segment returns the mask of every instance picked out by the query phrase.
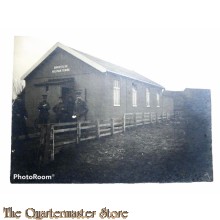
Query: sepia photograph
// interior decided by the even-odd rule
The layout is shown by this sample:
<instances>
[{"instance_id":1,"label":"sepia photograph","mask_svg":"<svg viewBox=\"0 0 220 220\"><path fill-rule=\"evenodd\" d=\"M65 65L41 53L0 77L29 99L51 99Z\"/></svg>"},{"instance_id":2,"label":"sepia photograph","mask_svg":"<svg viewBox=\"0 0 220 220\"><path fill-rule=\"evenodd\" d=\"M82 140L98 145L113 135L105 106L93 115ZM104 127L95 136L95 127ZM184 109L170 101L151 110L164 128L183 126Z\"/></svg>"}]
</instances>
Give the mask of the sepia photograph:
<instances>
[{"instance_id":1,"label":"sepia photograph","mask_svg":"<svg viewBox=\"0 0 220 220\"><path fill-rule=\"evenodd\" d=\"M135 64L134 55L143 65L149 65L142 54L133 54L127 67L122 59L122 65L119 58L114 64L106 51L103 57L91 53L92 49L78 49L76 44L57 42L46 43L41 47L35 44L35 40L30 37L14 36L14 62L12 108L11 167L10 179L11 183L106 183L172 183L213 182L212 147L211 106L211 92L210 88L184 87L178 87L178 81L175 88L170 87L166 81L176 80L166 76L158 77L152 72L133 70L132 58ZM114 47L115 54L120 53L120 48ZM26 68L21 68L22 64ZM39 45L43 42L39 41Z\"/></svg>"},{"instance_id":2,"label":"sepia photograph","mask_svg":"<svg viewBox=\"0 0 220 220\"><path fill-rule=\"evenodd\" d=\"M220 48L219 3L215 1L200 1L196 0L184 1L103 1L99 0L87 1L68 0L60 1L1 1L0 26L0 49L2 81L0 96L0 126L1 142L0 165L0 190L1 218L40 219L56 218L129 219L181 220L190 219L220 219L219 214L220 155L219 120L220 105L219 98Z\"/></svg>"}]
</instances>

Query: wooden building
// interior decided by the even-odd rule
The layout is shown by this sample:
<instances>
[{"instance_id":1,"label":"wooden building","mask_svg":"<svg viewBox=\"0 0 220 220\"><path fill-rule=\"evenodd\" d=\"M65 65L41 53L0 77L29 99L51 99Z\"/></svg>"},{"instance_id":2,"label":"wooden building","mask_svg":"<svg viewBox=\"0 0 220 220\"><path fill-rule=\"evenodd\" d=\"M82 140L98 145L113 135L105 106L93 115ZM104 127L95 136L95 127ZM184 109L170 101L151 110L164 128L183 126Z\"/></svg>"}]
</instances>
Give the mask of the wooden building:
<instances>
[{"instance_id":1,"label":"wooden building","mask_svg":"<svg viewBox=\"0 0 220 220\"><path fill-rule=\"evenodd\" d=\"M124 113L147 112L155 112L159 113L172 111L172 99L163 96L164 87L156 83L137 73L107 62L58 43L57 43L35 64L26 72L22 78L26 82L25 93L25 99L26 107L29 115L28 124L31 127L38 116L38 112L37 108L38 104L42 99L42 94L47 94L49 103L52 108L57 103L59 95L65 97L72 96L74 99L75 92L80 90L82 93L82 97L86 102L89 110L87 114L87 119L91 120L100 119L108 119L114 117L122 117ZM51 109L50 114L51 123L54 121L54 115Z\"/></svg>"}]
</instances>

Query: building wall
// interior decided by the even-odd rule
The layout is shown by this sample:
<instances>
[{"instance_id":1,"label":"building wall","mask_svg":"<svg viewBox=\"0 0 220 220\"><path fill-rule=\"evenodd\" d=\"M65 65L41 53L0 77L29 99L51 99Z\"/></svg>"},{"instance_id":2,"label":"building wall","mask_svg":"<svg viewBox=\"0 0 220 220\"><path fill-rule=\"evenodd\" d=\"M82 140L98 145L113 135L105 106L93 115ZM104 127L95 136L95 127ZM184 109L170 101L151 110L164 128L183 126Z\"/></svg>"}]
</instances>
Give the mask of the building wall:
<instances>
[{"instance_id":1,"label":"building wall","mask_svg":"<svg viewBox=\"0 0 220 220\"><path fill-rule=\"evenodd\" d=\"M166 98L169 98L173 100L173 111L182 111L184 107L185 100L185 96L183 91L165 91L164 94Z\"/></svg>"},{"instance_id":2,"label":"building wall","mask_svg":"<svg viewBox=\"0 0 220 220\"><path fill-rule=\"evenodd\" d=\"M46 79L61 78L70 77L78 75L91 73L91 71L98 71L96 70L92 67L86 64L82 61L74 57L70 54L63 50L59 48L57 48L54 52L45 59L27 78L30 79ZM58 68L56 68L60 66L65 66L67 67Z\"/></svg>"},{"instance_id":3,"label":"building wall","mask_svg":"<svg viewBox=\"0 0 220 220\"><path fill-rule=\"evenodd\" d=\"M82 92L82 98L87 101L88 107L89 107L88 118L94 119L103 114L104 109L105 97L104 93L106 92L105 87L103 83L105 75L104 73L100 72L82 61L74 57L61 49L57 49L30 74L26 79L26 90L25 101L27 110L29 115L28 122L28 126L33 126L34 120L38 117L39 111L38 113L37 107L39 103L42 99L42 94L47 94L48 98L47 99L51 107L50 116L51 122L53 122L55 118L52 108L56 105L58 101L58 97L62 95L62 87L66 87L74 89L72 91L81 90ZM66 85L67 84L59 85L49 85L47 92L46 86L35 86L38 84L54 79L68 78L73 76L74 80L74 83ZM61 67L61 72L56 72L56 66L67 66L62 68L69 71L62 71Z\"/></svg>"},{"instance_id":4,"label":"building wall","mask_svg":"<svg viewBox=\"0 0 220 220\"><path fill-rule=\"evenodd\" d=\"M106 93L106 97L105 114L106 118L117 117L122 117L124 113L129 113L148 112L152 111L157 112L162 112L162 96L161 89L154 87L150 86L147 84L134 80L111 73L108 73L105 80L106 90L109 93ZM113 84L114 80L118 80L120 83L120 106L114 106L113 103ZM136 84L135 85L137 89L137 106L135 107L132 106L132 84ZM146 107L146 88L148 88L150 92L150 107ZM157 91L160 95L160 103L161 103L160 107L157 107L156 99L156 95Z\"/></svg>"},{"instance_id":5,"label":"building wall","mask_svg":"<svg viewBox=\"0 0 220 220\"><path fill-rule=\"evenodd\" d=\"M183 110L185 114L185 117L192 118L195 120L200 121L211 123L211 91L207 89L185 89L183 92L185 99Z\"/></svg>"},{"instance_id":6,"label":"building wall","mask_svg":"<svg viewBox=\"0 0 220 220\"><path fill-rule=\"evenodd\" d=\"M174 102L173 98L165 95L163 95L163 108L162 106L163 112L167 113L165 112L168 112L169 114L173 114L174 112Z\"/></svg>"},{"instance_id":7,"label":"building wall","mask_svg":"<svg viewBox=\"0 0 220 220\"><path fill-rule=\"evenodd\" d=\"M87 119L95 120L96 119L101 119L103 118L105 114L106 96L108 92L105 86L105 82L106 78L105 73L101 73L94 70L89 73L90 74L79 75L75 77L75 82L76 88L82 91L84 91L84 100L86 100L87 104L89 110L87 114Z\"/></svg>"},{"instance_id":8,"label":"building wall","mask_svg":"<svg viewBox=\"0 0 220 220\"><path fill-rule=\"evenodd\" d=\"M49 86L49 91L47 92L45 91L45 87L41 86L35 86L35 83L40 81L38 80L31 80L27 82L26 81L25 96L25 102L26 108L28 112L28 120L27 122L28 126L33 126L35 119L37 119L39 112L37 108L40 101L42 101L42 94L46 94L48 95L47 99L49 103L51 108L50 113L51 118L52 122L55 118L55 116L52 110L52 107L58 102L58 98L60 95L60 87L59 87L55 85Z\"/></svg>"},{"instance_id":9,"label":"building wall","mask_svg":"<svg viewBox=\"0 0 220 220\"><path fill-rule=\"evenodd\" d=\"M67 85L49 85L47 92L46 86L37 86L35 85L53 79L74 77L74 82L69 84L68 87L72 87L73 91L78 90L82 90L82 97L87 103L89 110L86 118L90 120L103 119L108 119L114 117L122 117L124 113L139 112L152 112L150 111L161 113L165 107L161 89L132 79L120 76L110 72L104 73L100 72L82 61L74 57L61 49L57 49L28 76L26 80L26 93L25 97L26 101L26 106L29 116L28 125L32 126L34 121L38 116L38 112L37 108L38 104L42 99L42 94L47 93L48 97L48 101L52 109L55 104L58 102L58 98L61 94L62 86L67 86ZM113 84L114 80L120 80L120 106L113 106ZM135 84L137 91L137 107L132 107L132 85ZM146 107L146 88L148 88L150 92L150 107ZM157 107L156 98L158 92L160 96L160 107ZM54 115L52 110L50 112L52 122L54 119ZM60 69L59 66L65 66Z\"/></svg>"}]
</instances>

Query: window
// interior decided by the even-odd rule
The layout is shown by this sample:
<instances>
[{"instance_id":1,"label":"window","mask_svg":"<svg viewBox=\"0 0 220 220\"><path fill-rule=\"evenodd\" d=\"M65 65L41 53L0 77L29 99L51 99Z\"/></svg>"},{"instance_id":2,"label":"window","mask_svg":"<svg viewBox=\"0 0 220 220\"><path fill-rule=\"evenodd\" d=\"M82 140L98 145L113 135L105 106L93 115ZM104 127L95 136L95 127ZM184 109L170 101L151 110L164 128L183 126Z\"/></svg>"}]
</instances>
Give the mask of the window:
<instances>
[{"instance_id":1,"label":"window","mask_svg":"<svg viewBox=\"0 0 220 220\"><path fill-rule=\"evenodd\" d=\"M120 82L118 80L114 80L113 85L113 98L114 106L120 106Z\"/></svg>"},{"instance_id":2,"label":"window","mask_svg":"<svg viewBox=\"0 0 220 220\"><path fill-rule=\"evenodd\" d=\"M156 95L157 105L157 107L160 107L160 96L158 92Z\"/></svg>"},{"instance_id":3,"label":"window","mask_svg":"<svg viewBox=\"0 0 220 220\"><path fill-rule=\"evenodd\" d=\"M133 107L137 107L137 87L134 85L132 85L132 105Z\"/></svg>"},{"instance_id":4,"label":"window","mask_svg":"<svg viewBox=\"0 0 220 220\"><path fill-rule=\"evenodd\" d=\"M146 107L150 107L150 92L148 88L146 88Z\"/></svg>"}]
</instances>

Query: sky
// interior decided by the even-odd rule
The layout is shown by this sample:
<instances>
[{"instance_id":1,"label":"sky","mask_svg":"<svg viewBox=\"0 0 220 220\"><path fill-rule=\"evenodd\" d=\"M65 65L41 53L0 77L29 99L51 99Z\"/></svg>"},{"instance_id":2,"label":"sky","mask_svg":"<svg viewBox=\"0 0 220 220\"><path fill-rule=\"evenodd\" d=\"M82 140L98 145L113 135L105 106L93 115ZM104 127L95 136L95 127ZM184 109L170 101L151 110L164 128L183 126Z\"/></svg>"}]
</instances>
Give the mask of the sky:
<instances>
[{"instance_id":1,"label":"sky","mask_svg":"<svg viewBox=\"0 0 220 220\"><path fill-rule=\"evenodd\" d=\"M220 72L219 59L220 61L220 29L214 29L166 28L161 29L129 28L89 28L85 29L60 29L58 33L56 30L49 31L45 34L39 34L36 36L16 36L14 43L14 66L13 71L15 79L20 79L23 74L48 50L57 42L113 63L126 68L133 70L146 77L162 85L168 90L183 90L186 88L202 88L209 89L216 85L216 81L214 76Z\"/></svg>"}]
</instances>

